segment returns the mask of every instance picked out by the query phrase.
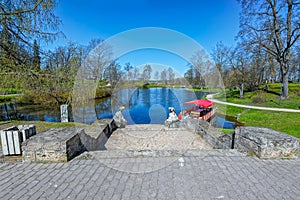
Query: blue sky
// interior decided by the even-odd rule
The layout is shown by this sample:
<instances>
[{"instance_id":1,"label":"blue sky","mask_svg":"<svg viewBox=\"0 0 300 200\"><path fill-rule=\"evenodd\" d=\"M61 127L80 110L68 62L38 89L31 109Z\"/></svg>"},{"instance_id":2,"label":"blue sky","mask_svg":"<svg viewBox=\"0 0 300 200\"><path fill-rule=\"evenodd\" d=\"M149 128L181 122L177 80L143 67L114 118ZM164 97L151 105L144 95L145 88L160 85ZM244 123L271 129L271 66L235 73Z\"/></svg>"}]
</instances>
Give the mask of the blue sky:
<instances>
[{"instance_id":1,"label":"blue sky","mask_svg":"<svg viewBox=\"0 0 300 200\"><path fill-rule=\"evenodd\" d=\"M210 53L213 47L220 41L229 46L234 44L234 39L238 31L238 18L239 6L236 0L172 0L134 0L130 1L118 0L61 0L56 10L56 15L63 21L60 30L66 35L67 39L61 39L51 46L62 45L70 41L86 45L92 38L99 38L106 39L121 32L131 29L145 27L160 27L174 30L194 39ZM182 66L185 62L180 57L165 52L153 50L152 51L146 50L143 55L140 51L132 52L120 58L121 63L128 61L136 66L145 63L161 63L167 66L171 66L175 68L179 71L184 72Z\"/></svg>"}]
</instances>

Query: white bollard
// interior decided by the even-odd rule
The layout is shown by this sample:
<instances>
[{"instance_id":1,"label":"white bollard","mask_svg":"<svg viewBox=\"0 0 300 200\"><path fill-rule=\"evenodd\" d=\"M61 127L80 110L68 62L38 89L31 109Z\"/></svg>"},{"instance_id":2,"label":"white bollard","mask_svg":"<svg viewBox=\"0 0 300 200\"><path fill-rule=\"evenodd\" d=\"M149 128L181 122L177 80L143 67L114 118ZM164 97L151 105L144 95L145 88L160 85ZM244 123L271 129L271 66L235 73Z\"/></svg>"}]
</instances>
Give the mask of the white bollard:
<instances>
[{"instance_id":1,"label":"white bollard","mask_svg":"<svg viewBox=\"0 0 300 200\"><path fill-rule=\"evenodd\" d=\"M4 155L19 155L22 153L21 146L22 142L23 142L29 138L34 135L36 135L36 129L34 125L19 125L18 127L14 126L0 131L3 154Z\"/></svg>"},{"instance_id":2,"label":"white bollard","mask_svg":"<svg viewBox=\"0 0 300 200\"><path fill-rule=\"evenodd\" d=\"M69 122L69 108L68 104L64 104L60 106L61 116L61 122Z\"/></svg>"}]
</instances>

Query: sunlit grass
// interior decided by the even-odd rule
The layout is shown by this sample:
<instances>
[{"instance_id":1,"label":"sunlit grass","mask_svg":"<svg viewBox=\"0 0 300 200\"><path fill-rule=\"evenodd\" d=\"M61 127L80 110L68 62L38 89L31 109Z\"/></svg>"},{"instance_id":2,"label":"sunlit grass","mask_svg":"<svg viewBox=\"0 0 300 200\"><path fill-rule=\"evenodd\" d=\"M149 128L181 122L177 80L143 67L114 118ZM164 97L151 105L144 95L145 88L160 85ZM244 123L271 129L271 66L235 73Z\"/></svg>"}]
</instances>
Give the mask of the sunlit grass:
<instances>
[{"instance_id":1,"label":"sunlit grass","mask_svg":"<svg viewBox=\"0 0 300 200\"><path fill-rule=\"evenodd\" d=\"M21 125L31 125L31 124L36 126L36 130L37 134L51 128L68 128L75 127L80 128L89 127L90 125L79 123L71 122L67 123L55 122L34 121L4 121L0 122L0 130L2 130L9 127ZM0 142L0 147L1 145L1 140Z\"/></svg>"},{"instance_id":2,"label":"sunlit grass","mask_svg":"<svg viewBox=\"0 0 300 200\"><path fill-rule=\"evenodd\" d=\"M256 126L270 128L300 138L300 113L291 113L275 111L267 111L251 109L242 108L217 104L216 104L219 113L234 116L240 115L239 122L244 122L246 126ZM290 97L286 99L282 100L279 99L280 89L280 84L269 84L269 92L261 91L257 92L246 92L243 99L239 98L239 94L238 91L227 91L225 99L225 94L214 97L224 101L240 104L268 107L281 108L299 109L300 103L300 84L289 84L289 93ZM263 102L255 102L252 100L259 95L264 95L257 98L263 100Z\"/></svg>"},{"instance_id":3,"label":"sunlit grass","mask_svg":"<svg viewBox=\"0 0 300 200\"><path fill-rule=\"evenodd\" d=\"M8 121L4 122L1 122L0 125L1 129L2 129L13 126L23 125L27 125L32 124L36 126L36 129L37 133L44 131L51 128L61 128L80 127L87 127L90 125L79 123L71 122L65 123L57 122L53 122L35 121Z\"/></svg>"},{"instance_id":4,"label":"sunlit grass","mask_svg":"<svg viewBox=\"0 0 300 200\"><path fill-rule=\"evenodd\" d=\"M234 129L227 129L221 128L217 128L218 130L225 134L228 134L234 132Z\"/></svg>"}]
</instances>

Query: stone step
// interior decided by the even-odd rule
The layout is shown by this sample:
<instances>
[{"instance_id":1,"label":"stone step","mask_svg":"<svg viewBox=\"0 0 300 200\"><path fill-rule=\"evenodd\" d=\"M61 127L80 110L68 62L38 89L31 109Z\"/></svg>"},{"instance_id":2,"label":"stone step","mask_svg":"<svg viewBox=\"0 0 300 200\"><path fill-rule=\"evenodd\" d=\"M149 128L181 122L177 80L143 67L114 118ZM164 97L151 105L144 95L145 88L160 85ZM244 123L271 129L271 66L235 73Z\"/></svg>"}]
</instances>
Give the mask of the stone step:
<instances>
[{"instance_id":1,"label":"stone step","mask_svg":"<svg viewBox=\"0 0 300 200\"><path fill-rule=\"evenodd\" d=\"M127 125L125 128L121 128L117 130L128 131L126 132L131 131L173 131L171 132L178 131L184 131L188 129L184 128L169 128L163 125L155 124L137 124L133 125Z\"/></svg>"},{"instance_id":2,"label":"stone step","mask_svg":"<svg viewBox=\"0 0 300 200\"><path fill-rule=\"evenodd\" d=\"M239 152L238 150L234 149L213 149L211 150L107 150L99 151L85 152L76 158L77 159L105 159L112 158L110 159L121 158L135 158L142 157L140 158L155 157L243 157L248 155L245 153Z\"/></svg>"},{"instance_id":3,"label":"stone step","mask_svg":"<svg viewBox=\"0 0 300 200\"><path fill-rule=\"evenodd\" d=\"M124 128L119 129L119 130L128 131L145 131L143 130L148 131L152 130L154 131L161 130L165 129L165 126L164 125L156 124L136 124L132 125L128 125Z\"/></svg>"},{"instance_id":4,"label":"stone step","mask_svg":"<svg viewBox=\"0 0 300 200\"><path fill-rule=\"evenodd\" d=\"M177 167L188 167L187 170L193 168L191 161L196 160L202 159L208 162L212 162L212 160L220 160L220 162L229 157L239 160L239 159L244 157L245 155L241 154L235 150L204 150L166 151L167 150L159 151L157 150L139 151L113 150L109 150L105 151L86 152L74 160L93 160L97 161L101 163L107 167L117 171L120 171L130 173L150 173L159 170L163 169L170 166Z\"/></svg>"}]
</instances>

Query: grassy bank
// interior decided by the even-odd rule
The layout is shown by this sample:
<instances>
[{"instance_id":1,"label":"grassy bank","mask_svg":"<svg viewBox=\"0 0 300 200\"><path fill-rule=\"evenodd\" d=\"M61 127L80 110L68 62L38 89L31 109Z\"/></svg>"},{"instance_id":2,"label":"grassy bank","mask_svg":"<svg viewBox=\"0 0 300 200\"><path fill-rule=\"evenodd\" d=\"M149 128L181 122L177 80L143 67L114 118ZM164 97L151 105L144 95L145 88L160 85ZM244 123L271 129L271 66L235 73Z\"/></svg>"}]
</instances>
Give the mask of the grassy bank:
<instances>
[{"instance_id":1,"label":"grassy bank","mask_svg":"<svg viewBox=\"0 0 300 200\"><path fill-rule=\"evenodd\" d=\"M248 109L236 107L217 104L218 110L219 113L234 116L240 115L238 122L244 122L246 126L254 126L265 127L269 128L292 135L296 137L300 138L300 113L290 113L275 111L267 111L251 109ZM226 94L222 94L214 97L220 100L234 103L258 106L280 108L284 108L299 109L300 103L300 84L289 84L289 91L290 97L287 99L279 99L280 93L280 84L271 84L268 91L263 91L263 90L252 92L246 92L243 98L239 98L239 94L238 91L227 91Z\"/></svg>"},{"instance_id":2,"label":"grassy bank","mask_svg":"<svg viewBox=\"0 0 300 200\"><path fill-rule=\"evenodd\" d=\"M87 127L90 125L84 124L71 122L67 123L53 122L35 121L7 121L5 122L0 122L0 128L1 130L12 126L23 125L28 124L26 125L32 124L36 126L36 129L37 133L44 131L50 128L58 128L79 127Z\"/></svg>"},{"instance_id":3,"label":"grassy bank","mask_svg":"<svg viewBox=\"0 0 300 200\"><path fill-rule=\"evenodd\" d=\"M63 128L76 127L80 127L85 128L83 127L87 127L90 125L84 124L71 122L67 123L53 122L33 121L4 121L0 122L0 130L2 130L13 126L24 125L28 125L32 124L36 126L36 130L38 134L39 133L48 129L53 128ZM1 145L1 140L0 142L0 147Z\"/></svg>"},{"instance_id":4,"label":"grassy bank","mask_svg":"<svg viewBox=\"0 0 300 200\"><path fill-rule=\"evenodd\" d=\"M0 95L0 103L4 103L12 101L12 100L14 97L10 95Z\"/></svg>"},{"instance_id":5,"label":"grassy bank","mask_svg":"<svg viewBox=\"0 0 300 200\"><path fill-rule=\"evenodd\" d=\"M0 104L3 103L5 103L10 102L15 100L21 95L22 91L21 89L11 88L0 88Z\"/></svg>"},{"instance_id":6,"label":"grassy bank","mask_svg":"<svg viewBox=\"0 0 300 200\"><path fill-rule=\"evenodd\" d=\"M219 88L200 88L196 87L192 89L194 92L204 92L213 93L217 93L223 91Z\"/></svg>"},{"instance_id":7,"label":"grassy bank","mask_svg":"<svg viewBox=\"0 0 300 200\"><path fill-rule=\"evenodd\" d=\"M220 93L219 95L215 95L214 98L224 101L240 104L259 106L266 107L285 108L296 109L300 109L300 85L299 83L295 84L289 84L289 98L285 99L281 99L280 96L281 91L280 86L280 84L270 84L268 90L265 90L265 86L262 86L260 90L252 92L249 92L245 91L243 99L239 97L239 91L237 90L226 90L226 93Z\"/></svg>"}]
</instances>

